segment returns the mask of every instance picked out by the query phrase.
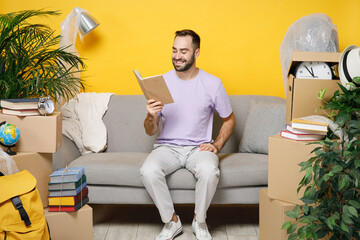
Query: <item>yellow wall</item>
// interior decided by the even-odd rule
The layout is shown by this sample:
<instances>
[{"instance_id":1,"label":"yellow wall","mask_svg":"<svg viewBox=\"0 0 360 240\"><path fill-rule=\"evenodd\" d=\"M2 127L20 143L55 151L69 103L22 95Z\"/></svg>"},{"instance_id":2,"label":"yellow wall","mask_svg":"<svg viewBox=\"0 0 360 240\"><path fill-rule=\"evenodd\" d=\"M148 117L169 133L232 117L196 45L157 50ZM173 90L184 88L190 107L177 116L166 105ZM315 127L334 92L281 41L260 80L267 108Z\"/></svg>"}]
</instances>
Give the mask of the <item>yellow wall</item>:
<instances>
[{"instance_id":1,"label":"yellow wall","mask_svg":"<svg viewBox=\"0 0 360 240\"><path fill-rule=\"evenodd\" d=\"M86 58L88 68L85 74L88 86L87 91L106 92L113 92L119 94L142 94L132 72L133 69L139 69L143 76L148 76L167 72L172 69L171 58L171 50L174 32L179 29L190 28L198 32L202 39L201 52L197 65L204 70L221 78L229 94L259 94L285 97L280 64L279 47L288 28L293 22L306 15L313 13L324 13L331 17L338 28L340 47L341 52L347 45L353 44L360 45L360 20L359 16L360 0L290 0L286 1L278 0L181 0L27 0L0 0L0 13L29 9L61 10L62 15L44 21L54 28L60 35L60 24L71 10L76 6L86 9L101 22L100 26L87 37L83 44L78 40L76 45L82 57Z\"/></svg>"}]
</instances>

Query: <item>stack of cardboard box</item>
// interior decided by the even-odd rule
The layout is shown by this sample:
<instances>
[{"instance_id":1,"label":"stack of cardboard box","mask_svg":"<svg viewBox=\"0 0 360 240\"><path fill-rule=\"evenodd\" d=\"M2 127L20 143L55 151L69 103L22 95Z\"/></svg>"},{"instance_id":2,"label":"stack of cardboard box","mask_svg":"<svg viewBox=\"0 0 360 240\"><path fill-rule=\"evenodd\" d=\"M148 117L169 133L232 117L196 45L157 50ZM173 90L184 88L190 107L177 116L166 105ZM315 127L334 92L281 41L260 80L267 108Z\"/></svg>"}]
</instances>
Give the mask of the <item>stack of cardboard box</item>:
<instances>
[{"instance_id":1,"label":"stack of cardboard box","mask_svg":"<svg viewBox=\"0 0 360 240\"><path fill-rule=\"evenodd\" d=\"M301 189L299 193L297 193L298 186L305 173L300 171L301 167L298 164L312 157L311 151L320 145L307 145L310 141L298 141L287 139L277 135L269 137L268 174L268 189L261 190L259 196L260 211L259 234L260 240L279 240L288 239L288 235L286 231L281 229L282 225L289 220L295 222L284 213L290 211L297 205L303 205L301 198L305 189ZM324 112L314 111L325 104L317 99L318 93L321 89L326 88L327 92L325 99L332 97L334 91L339 88L337 84L340 80L304 79L296 79L291 73L297 63L304 61L313 61L328 62L336 64L339 61L340 53L320 53L308 52L304 53L294 52L289 69L286 105L286 123L290 123L291 119L313 115L324 115Z\"/></svg>"},{"instance_id":2,"label":"stack of cardboard box","mask_svg":"<svg viewBox=\"0 0 360 240\"><path fill-rule=\"evenodd\" d=\"M92 208L87 205L75 213L68 213L64 212L58 213L54 213L48 212L48 191L49 175L53 172L52 165L52 155L61 147L62 139L62 113L56 112L51 115L45 116L28 116L24 117L2 114L0 112L0 120L16 125L20 130L20 138L16 146L10 149L18 154L12 156L17 165L19 171L27 170L37 179L37 186L44 208L44 213L49 225L51 238L59 240L64 239L92 239Z\"/></svg>"},{"instance_id":3,"label":"stack of cardboard box","mask_svg":"<svg viewBox=\"0 0 360 240\"><path fill-rule=\"evenodd\" d=\"M311 151L319 145L307 145L307 143L312 141L297 141L283 138L278 135L269 137L268 173L268 189L264 189L260 191L260 197L259 201L260 205L260 240L275 239L279 240L288 239L287 231L281 229L282 225L287 221L292 221L294 220L286 216L285 212L291 210L297 205L301 205L304 203L299 199L303 196L304 189L301 189L297 194L297 189L300 182L304 175L304 172L300 172L301 167L298 164L309 159L312 156Z\"/></svg>"},{"instance_id":4,"label":"stack of cardboard box","mask_svg":"<svg viewBox=\"0 0 360 240\"><path fill-rule=\"evenodd\" d=\"M37 187L41 197L44 208L48 206L48 188L49 176L52 171L52 154L56 152L61 146L62 138L62 113L56 113L46 116L29 116L21 117L12 115L0 114L0 120L16 125L20 131L20 138L15 147L10 149L18 154L12 156L17 165L19 171L28 170L37 180Z\"/></svg>"}]
</instances>

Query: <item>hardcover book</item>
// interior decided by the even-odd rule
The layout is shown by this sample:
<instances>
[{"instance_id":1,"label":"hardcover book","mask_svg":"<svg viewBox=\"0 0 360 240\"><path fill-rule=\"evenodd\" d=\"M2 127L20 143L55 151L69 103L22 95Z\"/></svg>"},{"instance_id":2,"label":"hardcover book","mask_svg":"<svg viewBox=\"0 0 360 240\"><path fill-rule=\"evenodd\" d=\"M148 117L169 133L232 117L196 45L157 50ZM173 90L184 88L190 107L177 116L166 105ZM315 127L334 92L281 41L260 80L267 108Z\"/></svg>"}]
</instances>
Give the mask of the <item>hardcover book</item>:
<instances>
[{"instance_id":1,"label":"hardcover book","mask_svg":"<svg viewBox=\"0 0 360 240\"><path fill-rule=\"evenodd\" d=\"M289 124L286 124L286 130L289 132L296 134L314 134L325 135L323 136L327 135L327 132L317 131L313 130L299 129L292 128Z\"/></svg>"},{"instance_id":2,"label":"hardcover book","mask_svg":"<svg viewBox=\"0 0 360 240\"><path fill-rule=\"evenodd\" d=\"M1 112L4 114L19 116L33 116L40 115L40 112L36 109L27 109L15 110L6 108L2 108Z\"/></svg>"},{"instance_id":3,"label":"hardcover book","mask_svg":"<svg viewBox=\"0 0 360 240\"><path fill-rule=\"evenodd\" d=\"M146 99L153 99L157 101L161 101L162 105L163 104L173 103L174 101L162 75L158 75L145 78L142 78L142 77L138 70L134 70L134 73Z\"/></svg>"},{"instance_id":4,"label":"hardcover book","mask_svg":"<svg viewBox=\"0 0 360 240\"><path fill-rule=\"evenodd\" d=\"M34 109L38 109L38 105L39 99L37 98L27 98L23 99L2 99L0 100L0 104L1 108L6 108L15 110Z\"/></svg>"},{"instance_id":5,"label":"hardcover book","mask_svg":"<svg viewBox=\"0 0 360 240\"><path fill-rule=\"evenodd\" d=\"M88 195L88 189L86 186L82 191L75 196L59 197L50 197L48 198L49 204L49 206L56 206L60 205L65 206L73 206L75 205Z\"/></svg>"},{"instance_id":6,"label":"hardcover book","mask_svg":"<svg viewBox=\"0 0 360 240\"><path fill-rule=\"evenodd\" d=\"M50 176L50 183L54 183L69 182L78 181L84 174L84 168L82 167L73 167L71 168L61 168L54 171Z\"/></svg>"},{"instance_id":7,"label":"hardcover book","mask_svg":"<svg viewBox=\"0 0 360 240\"><path fill-rule=\"evenodd\" d=\"M88 203L89 199L87 195L83 200L77 203L76 205L72 206L64 206L60 205L56 206L49 206L49 212L74 212L78 210L83 206Z\"/></svg>"},{"instance_id":8,"label":"hardcover book","mask_svg":"<svg viewBox=\"0 0 360 240\"><path fill-rule=\"evenodd\" d=\"M325 122L315 121L310 118L310 115L309 118L307 117L302 118L292 119L291 123L291 127L295 129L300 129L307 130L318 131L327 132L328 130L328 123Z\"/></svg>"},{"instance_id":9,"label":"hardcover book","mask_svg":"<svg viewBox=\"0 0 360 240\"><path fill-rule=\"evenodd\" d=\"M314 141L323 139L325 137L324 135L314 134L297 134L287 131L281 131L280 136L284 137L285 138L300 141L309 141L314 140Z\"/></svg>"},{"instance_id":10,"label":"hardcover book","mask_svg":"<svg viewBox=\"0 0 360 240\"><path fill-rule=\"evenodd\" d=\"M79 179L76 183L75 181L71 182L55 183L48 183L49 191L56 190L74 190L79 187L82 183L86 182L86 174L82 175L81 179Z\"/></svg>"},{"instance_id":11,"label":"hardcover book","mask_svg":"<svg viewBox=\"0 0 360 240\"><path fill-rule=\"evenodd\" d=\"M71 196L75 196L79 193L80 193L82 189L86 187L87 183L85 182L80 186L74 190L49 190L49 197L54 197Z\"/></svg>"}]
</instances>

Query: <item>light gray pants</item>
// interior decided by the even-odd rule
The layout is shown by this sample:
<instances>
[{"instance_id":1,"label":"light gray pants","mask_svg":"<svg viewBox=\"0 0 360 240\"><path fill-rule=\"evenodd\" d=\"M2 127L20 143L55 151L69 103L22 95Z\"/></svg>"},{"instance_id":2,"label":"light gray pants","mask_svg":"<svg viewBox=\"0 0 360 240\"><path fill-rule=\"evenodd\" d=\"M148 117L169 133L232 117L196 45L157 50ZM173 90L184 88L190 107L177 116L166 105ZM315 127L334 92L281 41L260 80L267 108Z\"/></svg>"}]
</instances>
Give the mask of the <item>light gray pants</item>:
<instances>
[{"instance_id":1,"label":"light gray pants","mask_svg":"<svg viewBox=\"0 0 360 240\"><path fill-rule=\"evenodd\" d=\"M174 212L175 212L171 196L166 181L166 176L181 168L185 168L194 174L197 179L197 182L195 188L195 211L197 222L205 222L206 217L206 213L216 190L220 175L220 172L218 167L219 163L218 156L212 152L206 151L200 151L199 146L180 146L161 144L155 144L154 149L148 156L140 169L141 179L145 187L152 198L159 211L161 218L164 223L171 221Z\"/></svg>"}]
</instances>

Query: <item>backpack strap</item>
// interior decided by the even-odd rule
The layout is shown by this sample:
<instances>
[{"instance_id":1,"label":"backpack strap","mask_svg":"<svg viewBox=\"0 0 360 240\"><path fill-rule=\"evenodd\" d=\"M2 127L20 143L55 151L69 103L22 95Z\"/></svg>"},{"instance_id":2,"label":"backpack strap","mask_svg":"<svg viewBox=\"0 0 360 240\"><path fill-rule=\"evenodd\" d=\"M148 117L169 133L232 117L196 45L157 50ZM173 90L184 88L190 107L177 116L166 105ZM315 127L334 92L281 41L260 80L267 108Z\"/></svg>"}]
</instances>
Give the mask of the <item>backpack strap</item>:
<instances>
[{"instance_id":1,"label":"backpack strap","mask_svg":"<svg viewBox=\"0 0 360 240\"><path fill-rule=\"evenodd\" d=\"M18 196L11 198L11 200L15 208L19 211L21 218L25 223L26 227L27 226L31 225L31 223L28 215L26 211L23 207L23 206L22 202Z\"/></svg>"}]
</instances>

